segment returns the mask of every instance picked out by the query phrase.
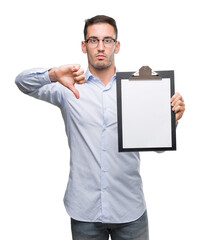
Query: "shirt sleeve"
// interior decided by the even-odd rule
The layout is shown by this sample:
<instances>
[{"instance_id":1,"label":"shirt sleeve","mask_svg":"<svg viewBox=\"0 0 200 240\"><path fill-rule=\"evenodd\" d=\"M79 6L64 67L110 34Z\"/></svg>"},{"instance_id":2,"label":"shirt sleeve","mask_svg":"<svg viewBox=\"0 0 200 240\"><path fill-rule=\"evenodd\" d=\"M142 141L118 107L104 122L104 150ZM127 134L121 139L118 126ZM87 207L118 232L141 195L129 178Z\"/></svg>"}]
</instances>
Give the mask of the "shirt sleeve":
<instances>
[{"instance_id":1,"label":"shirt sleeve","mask_svg":"<svg viewBox=\"0 0 200 240\"><path fill-rule=\"evenodd\" d=\"M51 82L49 78L48 69L35 68L37 69L32 69L24 71L17 76L15 80L16 85L18 86L19 90L28 95L36 98L42 100L46 101L61 108L64 104L64 96L67 90L67 88L62 85L58 82Z\"/></svg>"}]
</instances>

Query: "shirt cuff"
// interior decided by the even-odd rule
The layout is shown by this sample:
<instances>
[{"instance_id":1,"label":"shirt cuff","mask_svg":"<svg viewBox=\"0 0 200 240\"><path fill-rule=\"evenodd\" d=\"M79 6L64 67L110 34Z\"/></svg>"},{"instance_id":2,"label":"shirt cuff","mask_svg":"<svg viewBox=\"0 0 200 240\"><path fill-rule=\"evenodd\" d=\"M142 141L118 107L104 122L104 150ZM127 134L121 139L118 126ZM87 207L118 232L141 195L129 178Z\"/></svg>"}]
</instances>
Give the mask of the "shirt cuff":
<instances>
[{"instance_id":1,"label":"shirt cuff","mask_svg":"<svg viewBox=\"0 0 200 240\"><path fill-rule=\"evenodd\" d=\"M36 69L38 70L34 73L37 75L38 80L40 80L43 84L44 85L52 83L50 80L48 70L49 72L49 68L47 69L41 68L43 69Z\"/></svg>"}]
</instances>

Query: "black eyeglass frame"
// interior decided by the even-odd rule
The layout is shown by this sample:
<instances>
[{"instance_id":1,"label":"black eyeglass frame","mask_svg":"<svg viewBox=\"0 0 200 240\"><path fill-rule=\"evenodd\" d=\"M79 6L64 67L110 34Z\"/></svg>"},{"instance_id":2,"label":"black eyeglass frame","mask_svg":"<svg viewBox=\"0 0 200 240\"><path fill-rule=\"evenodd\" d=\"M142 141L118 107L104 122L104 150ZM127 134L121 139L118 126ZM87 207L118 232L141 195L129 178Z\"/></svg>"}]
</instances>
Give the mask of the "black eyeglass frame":
<instances>
[{"instance_id":1,"label":"black eyeglass frame","mask_svg":"<svg viewBox=\"0 0 200 240\"><path fill-rule=\"evenodd\" d=\"M97 43L96 48L99 44L99 41L102 41L104 45L105 48L105 40L109 40L108 39L113 41L115 44L117 41L118 40L111 37L105 37L104 39L100 39L93 37L91 37L86 40L84 41L87 43L91 40L97 40Z\"/></svg>"}]
</instances>

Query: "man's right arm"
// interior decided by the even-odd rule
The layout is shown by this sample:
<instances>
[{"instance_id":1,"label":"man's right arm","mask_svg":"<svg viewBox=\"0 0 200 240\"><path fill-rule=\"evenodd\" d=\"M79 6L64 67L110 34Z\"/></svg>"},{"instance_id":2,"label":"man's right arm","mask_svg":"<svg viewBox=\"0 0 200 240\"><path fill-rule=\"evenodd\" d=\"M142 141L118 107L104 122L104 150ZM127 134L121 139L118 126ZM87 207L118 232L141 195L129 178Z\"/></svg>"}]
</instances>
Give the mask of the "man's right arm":
<instances>
[{"instance_id":1,"label":"man's right arm","mask_svg":"<svg viewBox=\"0 0 200 240\"><path fill-rule=\"evenodd\" d=\"M77 98L79 98L79 93L75 87L75 83L80 84L85 83L86 80L83 69L80 68L80 65L64 65L57 68L53 68L49 70L47 69L35 69L27 70L21 73L17 76L15 81L19 89L24 93L34 97L42 100L47 101L55 105L60 106L61 104L61 93L58 88L55 87L55 83L59 88L60 85L57 85L56 82L58 82L72 91Z\"/></svg>"}]
</instances>

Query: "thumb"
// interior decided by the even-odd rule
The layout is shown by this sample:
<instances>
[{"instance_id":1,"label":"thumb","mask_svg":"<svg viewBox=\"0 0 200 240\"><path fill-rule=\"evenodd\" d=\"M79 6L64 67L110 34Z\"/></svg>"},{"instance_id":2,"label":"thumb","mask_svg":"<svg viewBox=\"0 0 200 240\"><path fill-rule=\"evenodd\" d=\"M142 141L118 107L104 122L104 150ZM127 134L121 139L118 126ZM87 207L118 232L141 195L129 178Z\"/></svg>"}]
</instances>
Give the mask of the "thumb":
<instances>
[{"instance_id":1,"label":"thumb","mask_svg":"<svg viewBox=\"0 0 200 240\"><path fill-rule=\"evenodd\" d=\"M70 85L68 88L73 92L77 99L81 98L80 97L80 95L78 91L74 86L75 85Z\"/></svg>"}]
</instances>

